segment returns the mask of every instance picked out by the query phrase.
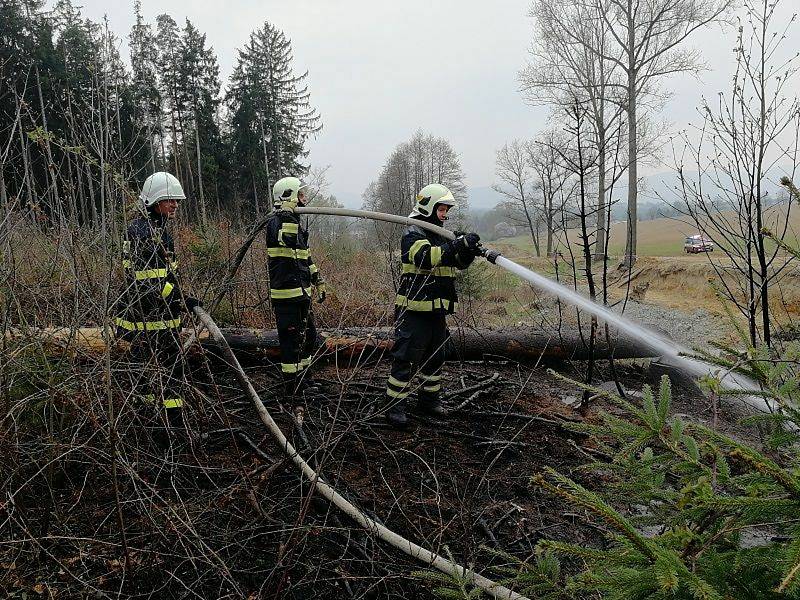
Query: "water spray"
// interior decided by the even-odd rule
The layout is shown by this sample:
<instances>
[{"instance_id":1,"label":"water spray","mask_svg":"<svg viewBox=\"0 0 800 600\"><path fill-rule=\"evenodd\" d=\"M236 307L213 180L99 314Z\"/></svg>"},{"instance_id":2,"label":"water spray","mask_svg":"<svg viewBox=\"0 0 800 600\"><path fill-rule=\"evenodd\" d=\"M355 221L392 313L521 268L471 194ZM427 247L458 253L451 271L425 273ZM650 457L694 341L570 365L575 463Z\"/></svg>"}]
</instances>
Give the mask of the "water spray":
<instances>
[{"instance_id":1,"label":"water spray","mask_svg":"<svg viewBox=\"0 0 800 600\"><path fill-rule=\"evenodd\" d=\"M593 301L580 293L514 262L494 250L484 248L483 256L490 262L519 277L544 292L555 296L566 303L582 309L637 340L660 357L665 362L695 377L701 377L718 372L721 368L689 357L689 349ZM372 211L324 207L297 207L293 211L298 214L339 216L361 218L417 227L433 232L449 240L455 239L455 234L450 230L413 218ZM738 391L747 391L758 392L758 387L746 378L734 373L728 373L723 384L726 388ZM778 408L767 399L754 395L746 395L742 397L748 404L761 411L774 411Z\"/></svg>"}]
</instances>

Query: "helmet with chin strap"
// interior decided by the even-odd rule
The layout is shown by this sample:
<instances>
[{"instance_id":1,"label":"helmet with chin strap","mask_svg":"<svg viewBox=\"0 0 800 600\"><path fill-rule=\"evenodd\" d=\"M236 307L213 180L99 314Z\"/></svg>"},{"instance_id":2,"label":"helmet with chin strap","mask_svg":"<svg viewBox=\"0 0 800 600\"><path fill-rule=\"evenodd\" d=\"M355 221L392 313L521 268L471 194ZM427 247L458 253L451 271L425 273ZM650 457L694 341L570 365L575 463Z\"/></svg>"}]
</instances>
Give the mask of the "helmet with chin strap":
<instances>
[{"instance_id":1,"label":"helmet with chin strap","mask_svg":"<svg viewBox=\"0 0 800 600\"><path fill-rule=\"evenodd\" d=\"M450 190L444 185L434 183L427 185L420 190L416 196L415 205L410 217L418 216L429 217L434 213L437 205L445 205L451 207L456 206L456 202Z\"/></svg>"},{"instance_id":2,"label":"helmet with chin strap","mask_svg":"<svg viewBox=\"0 0 800 600\"><path fill-rule=\"evenodd\" d=\"M283 203L290 203L292 207L296 207L299 199L298 194L306 187L299 178L293 177L284 177L276 182L273 187L272 193L273 197L273 204L276 208L280 208Z\"/></svg>"},{"instance_id":3,"label":"helmet with chin strap","mask_svg":"<svg viewBox=\"0 0 800 600\"><path fill-rule=\"evenodd\" d=\"M175 176L167 172L156 172L149 176L145 181L142 187L142 191L139 197L146 209L150 209L163 200L185 200L186 197L179 181Z\"/></svg>"}]
</instances>

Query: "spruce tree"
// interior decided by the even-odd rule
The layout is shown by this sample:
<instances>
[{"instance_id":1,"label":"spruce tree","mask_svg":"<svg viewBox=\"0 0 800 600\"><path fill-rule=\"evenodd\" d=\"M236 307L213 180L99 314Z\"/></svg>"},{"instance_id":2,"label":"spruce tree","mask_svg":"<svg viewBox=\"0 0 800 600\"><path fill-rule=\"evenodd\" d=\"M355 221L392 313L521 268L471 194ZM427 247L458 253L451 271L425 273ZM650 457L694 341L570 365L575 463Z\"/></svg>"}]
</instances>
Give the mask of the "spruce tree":
<instances>
[{"instance_id":1,"label":"spruce tree","mask_svg":"<svg viewBox=\"0 0 800 600\"><path fill-rule=\"evenodd\" d=\"M132 73L132 81L131 92L134 111L141 125L149 145L150 160L148 167L138 174L140 181L153 172L163 168L160 153L163 143L162 105L163 101L159 87L158 69L159 53L152 27L144 21L141 11L141 0L136 0L134 4L135 22L129 35L130 58Z\"/></svg>"},{"instance_id":2,"label":"spruce tree","mask_svg":"<svg viewBox=\"0 0 800 600\"><path fill-rule=\"evenodd\" d=\"M159 88L162 100L164 134L161 151L167 159L167 168L171 171L184 183L180 166L180 151L179 146L183 136L181 100L178 90L178 84L180 64L180 31L174 19L169 14L161 14L156 17L156 33L158 48L157 68L159 83Z\"/></svg>"},{"instance_id":3,"label":"spruce tree","mask_svg":"<svg viewBox=\"0 0 800 600\"><path fill-rule=\"evenodd\" d=\"M196 181L197 201L201 217L205 222L207 197L211 191L211 198L217 197L217 188L213 185L209 186L204 184L213 184L220 175L220 164L224 162L224 152L217 120L220 88L219 69L216 56L212 48L206 47L206 37L187 19L181 40L178 67L177 94L178 104L183 112L185 129L183 142L187 155L193 157L194 166L187 165L187 171L193 173Z\"/></svg>"},{"instance_id":4,"label":"spruce tree","mask_svg":"<svg viewBox=\"0 0 800 600\"><path fill-rule=\"evenodd\" d=\"M240 196L251 201L257 209L269 206L270 186L277 178L288 175L302 175L307 169L302 160L307 154L305 143L309 135L321 130L320 117L310 103L310 95L306 81L309 73L295 75L292 66L293 57L291 43L282 32L267 22L258 30L252 33L248 42L238 53L238 61L230 81L227 97L230 114L231 150L233 162L243 167L237 180Z\"/></svg>"}]
</instances>

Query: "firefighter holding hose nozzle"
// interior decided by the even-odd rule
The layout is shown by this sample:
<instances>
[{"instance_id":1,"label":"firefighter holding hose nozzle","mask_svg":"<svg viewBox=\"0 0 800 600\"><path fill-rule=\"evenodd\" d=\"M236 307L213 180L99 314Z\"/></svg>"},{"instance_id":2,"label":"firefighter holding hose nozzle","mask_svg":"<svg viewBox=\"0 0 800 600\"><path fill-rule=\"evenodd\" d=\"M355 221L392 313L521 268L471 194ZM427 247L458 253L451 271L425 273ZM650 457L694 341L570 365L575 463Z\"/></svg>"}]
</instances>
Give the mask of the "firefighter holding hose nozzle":
<instances>
[{"instance_id":1,"label":"firefighter holding hose nozzle","mask_svg":"<svg viewBox=\"0 0 800 600\"><path fill-rule=\"evenodd\" d=\"M401 279L395 303L395 340L393 348L393 363L387 385L385 418L391 426L401 429L407 427L406 400L413 390L411 384L415 374L420 373L421 385L417 393L417 411L435 416L445 416L440 397L442 382L441 371L445 354L445 346L449 338L446 316L455 312L457 305L457 297L454 279L458 270L466 269L482 251L478 233L462 233L452 241L417 226L410 226L404 234L401 243ZM457 203L448 188L440 184L429 184L421 189L417 195L411 218L442 227L449 211Z\"/></svg>"}]
</instances>

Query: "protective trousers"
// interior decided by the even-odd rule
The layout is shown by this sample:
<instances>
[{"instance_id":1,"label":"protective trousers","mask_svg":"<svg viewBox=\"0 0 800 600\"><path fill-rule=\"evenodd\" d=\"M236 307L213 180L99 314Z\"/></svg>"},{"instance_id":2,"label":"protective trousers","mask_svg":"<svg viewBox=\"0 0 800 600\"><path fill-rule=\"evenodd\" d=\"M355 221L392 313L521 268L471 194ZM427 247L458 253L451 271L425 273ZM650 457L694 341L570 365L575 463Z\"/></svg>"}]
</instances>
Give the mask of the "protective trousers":
<instances>
[{"instance_id":1,"label":"protective trousers","mask_svg":"<svg viewBox=\"0 0 800 600\"><path fill-rule=\"evenodd\" d=\"M412 390L411 384L415 374L420 373L422 386L418 391L418 398L421 403L437 401L441 390L441 369L444 362L446 347L449 337L445 314L441 312L420 312L403 310L398 312L395 327L395 340L392 353L393 362L387 388L387 394L390 399L403 405Z\"/></svg>"},{"instance_id":2,"label":"protective trousers","mask_svg":"<svg viewBox=\"0 0 800 600\"><path fill-rule=\"evenodd\" d=\"M311 304L311 299L307 297L296 300L279 302L273 301L273 309L275 314L281 357L281 369L283 376L286 393L291 395L297 391L298 385L302 385L304 375L310 366L317 336Z\"/></svg>"},{"instance_id":3,"label":"protective trousers","mask_svg":"<svg viewBox=\"0 0 800 600\"><path fill-rule=\"evenodd\" d=\"M166 410L166 415L169 423L175 427L182 423L182 408L184 404L185 372L184 356L177 329L167 329L165 330L138 332L132 336L129 331L126 337L131 343L130 355L135 367L135 389L146 404L161 407Z\"/></svg>"}]
</instances>

